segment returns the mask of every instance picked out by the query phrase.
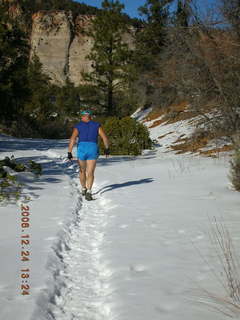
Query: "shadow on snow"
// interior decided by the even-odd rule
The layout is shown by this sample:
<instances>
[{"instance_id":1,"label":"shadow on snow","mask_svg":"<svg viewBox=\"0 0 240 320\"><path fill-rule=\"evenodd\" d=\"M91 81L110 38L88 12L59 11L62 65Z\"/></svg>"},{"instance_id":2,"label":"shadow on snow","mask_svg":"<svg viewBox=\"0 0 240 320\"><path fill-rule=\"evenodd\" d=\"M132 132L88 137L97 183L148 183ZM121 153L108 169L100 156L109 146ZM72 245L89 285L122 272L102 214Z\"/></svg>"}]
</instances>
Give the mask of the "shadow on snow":
<instances>
[{"instance_id":1,"label":"shadow on snow","mask_svg":"<svg viewBox=\"0 0 240 320\"><path fill-rule=\"evenodd\" d=\"M122 183L113 184L105 186L99 190L95 193L93 194L104 193L110 191L114 189L125 187L141 184L146 183L150 183L154 181L154 179L152 178L144 178L144 179L129 181Z\"/></svg>"}]
</instances>

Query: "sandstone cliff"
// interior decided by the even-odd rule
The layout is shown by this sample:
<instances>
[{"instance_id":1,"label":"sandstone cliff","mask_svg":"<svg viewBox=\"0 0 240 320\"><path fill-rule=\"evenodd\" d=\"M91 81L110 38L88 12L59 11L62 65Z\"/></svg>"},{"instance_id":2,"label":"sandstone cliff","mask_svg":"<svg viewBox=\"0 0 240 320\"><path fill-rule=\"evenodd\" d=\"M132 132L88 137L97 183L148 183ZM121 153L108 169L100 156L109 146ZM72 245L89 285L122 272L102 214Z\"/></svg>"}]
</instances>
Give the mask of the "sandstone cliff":
<instances>
[{"instance_id":1,"label":"sandstone cliff","mask_svg":"<svg viewBox=\"0 0 240 320\"><path fill-rule=\"evenodd\" d=\"M36 54L38 56L43 67L43 71L51 78L51 82L60 86L64 84L67 78L76 85L83 82L81 74L82 71L88 72L91 71L91 62L85 57L90 53L93 43L91 38L87 36L85 32L91 24L94 15L78 15L73 17L72 11L58 10L46 11L42 10L37 12L32 15L32 21L28 21L28 17L20 5L19 1L15 0L0 0L0 3L8 3L8 12L11 17L18 20L23 30L28 34L30 33L29 41L31 46L30 59ZM133 43L131 34L123 34L123 41L132 46Z\"/></svg>"},{"instance_id":2,"label":"sandstone cliff","mask_svg":"<svg viewBox=\"0 0 240 320\"><path fill-rule=\"evenodd\" d=\"M75 85L82 83L81 71L85 71L89 72L91 69L91 61L87 60L86 57L90 52L92 45L92 39L87 36L84 33L89 27L94 16L90 15L79 15L74 20L71 11L55 11L51 12L47 11L40 11L32 16L31 51L31 57L35 54L38 56L43 66L43 71L49 75L54 83L62 86L68 77ZM132 38L130 34L123 35L123 40L132 46Z\"/></svg>"},{"instance_id":3,"label":"sandstone cliff","mask_svg":"<svg viewBox=\"0 0 240 320\"><path fill-rule=\"evenodd\" d=\"M84 30L86 30L91 22L92 16L80 15L73 21L72 13L69 11L64 11L42 12L42 11L33 15L32 31L31 36L31 55L36 54L43 65L43 71L49 75L54 83L61 85L66 81L67 77L76 85L82 82L81 71L90 71L91 67L91 62L86 59L86 55L90 52L92 44L91 39L84 34Z\"/></svg>"}]
</instances>

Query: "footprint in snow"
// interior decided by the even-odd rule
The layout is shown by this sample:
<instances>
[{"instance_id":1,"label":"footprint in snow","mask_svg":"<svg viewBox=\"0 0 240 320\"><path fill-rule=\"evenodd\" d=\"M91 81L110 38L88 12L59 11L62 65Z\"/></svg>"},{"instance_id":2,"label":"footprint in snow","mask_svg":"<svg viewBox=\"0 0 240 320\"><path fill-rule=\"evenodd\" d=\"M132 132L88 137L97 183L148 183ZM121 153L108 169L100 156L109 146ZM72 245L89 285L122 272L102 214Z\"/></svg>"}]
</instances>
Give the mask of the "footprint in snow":
<instances>
[{"instance_id":1,"label":"footprint in snow","mask_svg":"<svg viewBox=\"0 0 240 320\"><path fill-rule=\"evenodd\" d=\"M137 265L133 266L135 265L130 265L129 268L131 272L134 272L139 273L143 272L147 270L147 267L143 265L142 265L138 264L140 265Z\"/></svg>"},{"instance_id":2,"label":"footprint in snow","mask_svg":"<svg viewBox=\"0 0 240 320\"><path fill-rule=\"evenodd\" d=\"M185 232L185 230L183 229L179 229L178 232L180 234L184 234Z\"/></svg>"},{"instance_id":3,"label":"footprint in snow","mask_svg":"<svg viewBox=\"0 0 240 320\"><path fill-rule=\"evenodd\" d=\"M125 224L118 226L123 229L127 228L129 226Z\"/></svg>"},{"instance_id":4,"label":"footprint in snow","mask_svg":"<svg viewBox=\"0 0 240 320\"><path fill-rule=\"evenodd\" d=\"M57 237L47 237L49 238L45 238L44 240L49 241L57 239Z\"/></svg>"}]
</instances>

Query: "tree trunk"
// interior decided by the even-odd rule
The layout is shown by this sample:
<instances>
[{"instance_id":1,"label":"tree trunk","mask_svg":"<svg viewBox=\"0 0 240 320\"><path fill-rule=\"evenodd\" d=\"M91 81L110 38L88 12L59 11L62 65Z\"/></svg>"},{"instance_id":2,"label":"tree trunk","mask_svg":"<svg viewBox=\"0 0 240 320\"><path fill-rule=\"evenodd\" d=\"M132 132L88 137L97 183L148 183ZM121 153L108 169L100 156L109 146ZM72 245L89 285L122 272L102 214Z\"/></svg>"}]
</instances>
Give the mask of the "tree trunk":
<instances>
[{"instance_id":1,"label":"tree trunk","mask_svg":"<svg viewBox=\"0 0 240 320\"><path fill-rule=\"evenodd\" d=\"M112 116L114 112L113 107L113 94L112 83L110 83L108 87L108 103L107 107L108 111L108 114Z\"/></svg>"}]
</instances>

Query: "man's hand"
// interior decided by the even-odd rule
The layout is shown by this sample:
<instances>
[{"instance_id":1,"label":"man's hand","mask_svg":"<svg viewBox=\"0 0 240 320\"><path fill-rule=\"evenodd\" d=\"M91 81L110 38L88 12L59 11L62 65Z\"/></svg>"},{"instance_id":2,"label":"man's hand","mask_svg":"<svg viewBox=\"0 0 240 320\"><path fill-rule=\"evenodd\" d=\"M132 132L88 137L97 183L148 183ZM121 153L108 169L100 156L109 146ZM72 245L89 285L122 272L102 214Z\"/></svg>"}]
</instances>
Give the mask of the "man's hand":
<instances>
[{"instance_id":1,"label":"man's hand","mask_svg":"<svg viewBox=\"0 0 240 320\"><path fill-rule=\"evenodd\" d=\"M104 150L104 154L106 155L107 158L110 154L110 149L109 148L105 148Z\"/></svg>"},{"instance_id":2,"label":"man's hand","mask_svg":"<svg viewBox=\"0 0 240 320\"><path fill-rule=\"evenodd\" d=\"M68 152L68 156L67 156L69 160L72 160L73 157L71 152Z\"/></svg>"}]
</instances>

